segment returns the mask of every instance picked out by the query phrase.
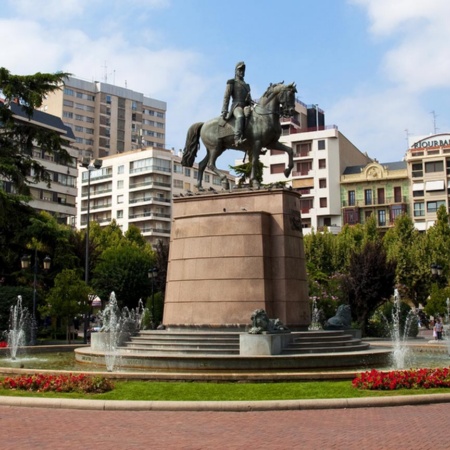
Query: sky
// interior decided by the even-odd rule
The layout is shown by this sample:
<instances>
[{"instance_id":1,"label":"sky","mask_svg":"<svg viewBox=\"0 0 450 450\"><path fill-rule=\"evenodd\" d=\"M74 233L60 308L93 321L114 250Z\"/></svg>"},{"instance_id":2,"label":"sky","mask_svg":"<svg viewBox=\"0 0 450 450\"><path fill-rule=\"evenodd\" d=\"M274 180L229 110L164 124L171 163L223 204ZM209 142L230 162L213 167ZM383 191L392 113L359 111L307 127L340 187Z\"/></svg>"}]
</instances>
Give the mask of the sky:
<instances>
[{"instance_id":1,"label":"sky","mask_svg":"<svg viewBox=\"0 0 450 450\"><path fill-rule=\"evenodd\" d=\"M167 103L166 148L183 149L188 126L196 122L204 122L220 114L226 81L233 77L236 62L246 62L246 81L250 84L254 100L262 95L271 82L297 83L298 99L307 104L318 104L325 113L325 125L334 125L357 147L382 163L402 160L408 147L408 137L450 132L450 2L445 0L229 0L221 2L212 0L2 0L0 11L0 65L14 74L27 75L39 72L53 73L63 71L89 81L100 81L131 89ZM218 161L218 166L225 169L244 154L228 150Z\"/></svg>"}]
</instances>

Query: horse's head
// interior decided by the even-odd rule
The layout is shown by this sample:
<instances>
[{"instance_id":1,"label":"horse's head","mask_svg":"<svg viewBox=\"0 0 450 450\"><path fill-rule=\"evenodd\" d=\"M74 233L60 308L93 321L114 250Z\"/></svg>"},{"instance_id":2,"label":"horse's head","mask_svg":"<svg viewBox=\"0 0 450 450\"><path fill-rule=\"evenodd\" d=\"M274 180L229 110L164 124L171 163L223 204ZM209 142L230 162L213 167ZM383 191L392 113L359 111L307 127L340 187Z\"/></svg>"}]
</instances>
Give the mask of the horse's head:
<instances>
[{"instance_id":1,"label":"horse's head","mask_svg":"<svg viewBox=\"0 0 450 450\"><path fill-rule=\"evenodd\" d=\"M290 83L292 84L286 85L282 84L280 88L279 99L281 107L281 112L282 116L287 117L291 117L296 113L295 106L295 95L297 91L295 83Z\"/></svg>"}]
</instances>

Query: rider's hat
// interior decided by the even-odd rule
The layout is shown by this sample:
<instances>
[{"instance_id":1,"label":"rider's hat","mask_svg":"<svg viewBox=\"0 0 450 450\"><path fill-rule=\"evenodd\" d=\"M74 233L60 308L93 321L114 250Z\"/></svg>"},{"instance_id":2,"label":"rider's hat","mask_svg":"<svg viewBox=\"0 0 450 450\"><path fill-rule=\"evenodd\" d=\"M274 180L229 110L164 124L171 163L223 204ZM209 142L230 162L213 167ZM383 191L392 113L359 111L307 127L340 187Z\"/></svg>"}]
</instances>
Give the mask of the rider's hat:
<instances>
[{"instance_id":1,"label":"rider's hat","mask_svg":"<svg viewBox=\"0 0 450 450\"><path fill-rule=\"evenodd\" d=\"M245 70L246 67L244 62L242 60L240 63L239 61L236 65L235 70L237 71L238 69L243 68Z\"/></svg>"}]
</instances>

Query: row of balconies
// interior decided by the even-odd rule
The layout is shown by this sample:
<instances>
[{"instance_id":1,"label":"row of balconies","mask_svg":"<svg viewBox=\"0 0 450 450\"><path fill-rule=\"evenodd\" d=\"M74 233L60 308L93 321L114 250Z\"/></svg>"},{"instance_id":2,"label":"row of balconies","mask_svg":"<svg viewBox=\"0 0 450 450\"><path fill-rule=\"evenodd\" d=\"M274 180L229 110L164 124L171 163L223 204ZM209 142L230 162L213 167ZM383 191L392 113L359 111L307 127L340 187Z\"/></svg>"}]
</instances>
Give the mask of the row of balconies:
<instances>
[{"instance_id":1,"label":"row of balconies","mask_svg":"<svg viewBox=\"0 0 450 450\"><path fill-rule=\"evenodd\" d=\"M404 196L399 198L389 197L382 199L373 198L371 202L364 200L357 200L351 203L346 200L342 201L342 207L369 207L387 205L400 204L404 204L408 203L408 197Z\"/></svg>"}]
</instances>

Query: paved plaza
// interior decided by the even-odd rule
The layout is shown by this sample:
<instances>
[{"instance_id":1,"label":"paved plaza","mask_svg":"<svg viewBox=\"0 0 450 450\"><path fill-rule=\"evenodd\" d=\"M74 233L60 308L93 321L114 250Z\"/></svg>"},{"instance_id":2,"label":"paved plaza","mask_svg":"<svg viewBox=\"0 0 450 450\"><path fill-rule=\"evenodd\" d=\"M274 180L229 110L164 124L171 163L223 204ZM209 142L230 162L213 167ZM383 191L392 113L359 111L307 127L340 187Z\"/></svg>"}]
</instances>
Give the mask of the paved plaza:
<instances>
[{"instance_id":1,"label":"paved plaza","mask_svg":"<svg viewBox=\"0 0 450 450\"><path fill-rule=\"evenodd\" d=\"M106 411L0 406L1 450L50 449L147 449L151 448L174 449L313 449L377 450L388 449L398 450L450 448L446 434L450 424L450 403L424 405L318 410L289 411L228 412L200 411Z\"/></svg>"}]
</instances>

